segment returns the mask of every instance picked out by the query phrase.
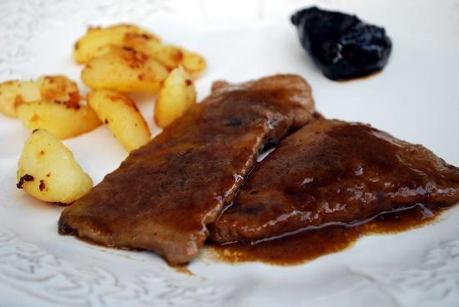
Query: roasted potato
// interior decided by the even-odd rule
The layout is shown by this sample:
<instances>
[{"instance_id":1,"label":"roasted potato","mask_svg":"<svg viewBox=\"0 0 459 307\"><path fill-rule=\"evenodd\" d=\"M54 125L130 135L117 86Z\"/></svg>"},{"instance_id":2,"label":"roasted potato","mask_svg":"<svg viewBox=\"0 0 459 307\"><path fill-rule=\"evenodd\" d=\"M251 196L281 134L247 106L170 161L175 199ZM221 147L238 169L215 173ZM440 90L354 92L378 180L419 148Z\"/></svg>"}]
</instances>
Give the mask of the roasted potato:
<instances>
[{"instance_id":1,"label":"roasted potato","mask_svg":"<svg viewBox=\"0 0 459 307\"><path fill-rule=\"evenodd\" d=\"M91 108L84 106L73 107L59 102L43 101L39 101L35 102L27 102L19 104L16 108L17 116L29 130L42 129L46 129L58 138L63 139L76 136L92 130L99 126L101 123L95 112Z\"/></svg>"},{"instance_id":2,"label":"roasted potato","mask_svg":"<svg viewBox=\"0 0 459 307\"><path fill-rule=\"evenodd\" d=\"M198 76L204 71L207 66L207 64L204 58L200 55L196 53L187 51L185 53L184 51L184 56L181 64L182 64L186 71L194 78Z\"/></svg>"},{"instance_id":3,"label":"roasted potato","mask_svg":"<svg viewBox=\"0 0 459 307\"><path fill-rule=\"evenodd\" d=\"M177 46L162 44L159 38L147 31L136 26L124 24L126 25L116 25L104 28L97 27L88 29L87 33L83 37L79 39L75 45L74 56L76 62L82 64L88 63L92 59L110 52L114 49L125 47L138 51L150 56L171 70L181 65L194 77L198 76L206 67L206 62L204 58L198 54Z\"/></svg>"},{"instance_id":4,"label":"roasted potato","mask_svg":"<svg viewBox=\"0 0 459 307\"><path fill-rule=\"evenodd\" d=\"M91 27L87 30L86 34L77 41L74 46L74 58L76 62L82 64L86 63L93 58L105 54L113 46L121 47L126 46L126 42L133 40L146 40L159 41L159 38L147 31L136 26L127 24L120 24L104 28L98 27Z\"/></svg>"},{"instance_id":5,"label":"roasted potato","mask_svg":"<svg viewBox=\"0 0 459 307\"><path fill-rule=\"evenodd\" d=\"M79 90L77 84L73 81L64 76L56 75L58 76L44 76L39 78L37 82L40 87L40 92L41 96L40 100L59 102L71 107L78 107L80 100Z\"/></svg>"},{"instance_id":6,"label":"roasted potato","mask_svg":"<svg viewBox=\"0 0 459 307\"><path fill-rule=\"evenodd\" d=\"M151 136L148 126L144 119L138 110L134 102L127 97L117 92L110 90L96 90L89 93L88 98L89 106L95 110L101 121L108 125L108 127L114 135L127 151L133 150L145 144L150 140Z\"/></svg>"},{"instance_id":7,"label":"roasted potato","mask_svg":"<svg viewBox=\"0 0 459 307\"><path fill-rule=\"evenodd\" d=\"M206 67L206 61L202 56L198 54L177 46L162 43L158 41L139 38L134 38L136 37L125 40L126 46L143 53L149 55L162 64L170 70L176 68L181 64L185 70L194 77L197 77Z\"/></svg>"},{"instance_id":8,"label":"roasted potato","mask_svg":"<svg viewBox=\"0 0 459 307\"><path fill-rule=\"evenodd\" d=\"M0 112L12 117L16 117L16 106L24 102L41 101L39 100L54 101L59 102L74 107L78 106L80 98L77 84L66 77L57 75L58 76L43 76L34 81L8 81L0 84Z\"/></svg>"},{"instance_id":9,"label":"roasted potato","mask_svg":"<svg viewBox=\"0 0 459 307\"><path fill-rule=\"evenodd\" d=\"M93 89L109 89L121 92L140 92L154 94L158 92L162 83L168 75L168 71L165 67L150 56L132 49L126 48L117 48L106 54L92 59L85 67L81 74L83 82L89 87Z\"/></svg>"},{"instance_id":10,"label":"roasted potato","mask_svg":"<svg viewBox=\"0 0 459 307\"><path fill-rule=\"evenodd\" d=\"M0 84L0 112L8 116L12 117L16 117L16 106L22 102L27 101L32 101L41 99L40 88L36 83L37 82L29 81L22 82L15 80L13 81L8 81Z\"/></svg>"},{"instance_id":11,"label":"roasted potato","mask_svg":"<svg viewBox=\"0 0 459 307\"><path fill-rule=\"evenodd\" d=\"M163 86L160 91L155 107L154 119L158 126L165 128L167 126L180 116L192 105L196 103L196 91L193 82L188 74L184 70L182 67L178 67L171 72L165 81Z\"/></svg>"},{"instance_id":12,"label":"roasted potato","mask_svg":"<svg viewBox=\"0 0 459 307\"><path fill-rule=\"evenodd\" d=\"M17 187L22 189L27 193L40 200L68 204L78 199L88 192L92 188L93 184L91 179L76 162L72 153L65 145L54 136L45 130L35 130L25 144L18 163L17 179L18 179Z\"/></svg>"},{"instance_id":13,"label":"roasted potato","mask_svg":"<svg viewBox=\"0 0 459 307\"><path fill-rule=\"evenodd\" d=\"M171 45L162 44L157 42L152 42L154 43L149 43L145 46L141 48L135 47L146 54L150 55L159 62L171 70L181 65L191 76L196 77L206 68L206 62L204 58L198 54L186 50L182 48Z\"/></svg>"}]
</instances>

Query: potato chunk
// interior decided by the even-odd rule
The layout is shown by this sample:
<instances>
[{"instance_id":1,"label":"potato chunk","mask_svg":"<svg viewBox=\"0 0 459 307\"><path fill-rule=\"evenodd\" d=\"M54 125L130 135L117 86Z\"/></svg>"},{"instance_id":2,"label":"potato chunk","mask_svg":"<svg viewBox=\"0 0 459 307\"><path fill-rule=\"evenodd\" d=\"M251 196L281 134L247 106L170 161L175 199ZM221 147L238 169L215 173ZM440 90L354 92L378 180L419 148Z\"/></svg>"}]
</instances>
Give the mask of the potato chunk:
<instances>
[{"instance_id":1,"label":"potato chunk","mask_svg":"<svg viewBox=\"0 0 459 307\"><path fill-rule=\"evenodd\" d=\"M95 110L101 121L108 125L108 127L114 135L127 151L133 150L145 144L151 139L151 135L148 126L143 117L138 110L134 102L127 97L117 92L110 90L96 90L89 93L88 98L88 102L91 108Z\"/></svg>"},{"instance_id":2,"label":"potato chunk","mask_svg":"<svg viewBox=\"0 0 459 307\"><path fill-rule=\"evenodd\" d=\"M206 67L206 60L200 55L180 47L161 43L160 39L150 32L133 25L121 24L123 25L116 25L104 28L97 27L88 29L87 33L75 43L74 57L76 62L82 64L86 64L92 59L109 53L115 49L125 47L132 49L150 56L170 70L182 65L187 72L196 78Z\"/></svg>"},{"instance_id":3,"label":"potato chunk","mask_svg":"<svg viewBox=\"0 0 459 307\"><path fill-rule=\"evenodd\" d=\"M22 102L26 101L30 101L39 100L41 97L40 91L40 87L36 83L32 81L27 81L23 82L15 80L13 81L8 81L0 84L0 112L8 116L12 117L16 117L16 106Z\"/></svg>"},{"instance_id":4,"label":"potato chunk","mask_svg":"<svg viewBox=\"0 0 459 307\"><path fill-rule=\"evenodd\" d=\"M63 139L74 137L94 129L100 125L101 123L95 112L90 107L82 106L73 107L58 102L44 101L40 101L36 102L20 103L16 108L17 116L29 130L41 129L46 129L58 138Z\"/></svg>"},{"instance_id":5,"label":"potato chunk","mask_svg":"<svg viewBox=\"0 0 459 307\"><path fill-rule=\"evenodd\" d=\"M196 77L204 71L207 65L205 59L200 55L196 53L174 45L164 44L158 41L150 40L132 39L127 42L126 46L134 49L150 56L166 67L170 70L174 69L181 65L192 77Z\"/></svg>"},{"instance_id":6,"label":"potato chunk","mask_svg":"<svg viewBox=\"0 0 459 307\"><path fill-rule=\"evenodd\" d=\"M80 97L78 88L77 84L73 81L64 76L58 75L56 76L44 76L38 79L38 83L40 87L40 100L50 101L63 103L69 106L73 107L77 107L80 101Z\"/></svg>"},{"instance_id":7,"label":"potato chunk","mask_svg":"<svg viewBox=\"0 0 459 307\"><path fill-rule=\"evenodd\" d=\"M92 188L93 184L91 179L76 162L72 153L64 144L51 134L44 130L36 130L30 137L25 144L18 163L17 179L18 179L17 187L22 189L28 194L42 201L63 203L68 204L78 199L88 192Z\"/></svg>"},{"instance_id":8,"label":"potato chunk","mask_svg":"<svg viewBox=\"0 0 459 307\"><path fill-rule=\"evenodd\" d=\"M126 48L118 48L104 55L94 58L86 65L81 74L83 82L89 87L93 89L109 89L121 92L141 92L154 94L158 92L162 83L168 75L168 71L165 67L150 56L132 49Z\"/></svg>"},{"instance_id":9,"label":"potato chunk","mask_svg":"<svg viewBox=\"0 0 459 307\"><path fill-rule=\"evenodd\" d=\"M16 108L20 103L38 101L42 100L60 102L74 107L78 106L80 98L78 88L76 83L64 76L57 75L55 76L44 76L32 81L8 81L0 84L0 112L12 117L16 117Z\"/></svg>"},{"instance_id":10,"label":"potato chunk","mask_svg":"<svg viewBox=\"0 0 459 307\"><path fill-rule=\"evenodd\" d=\"M196 103L196 91L193 82L185 71L180 67L173 70L165 81L158 98L155 107L154 119L158 126L163 128L171 124L174 120L183 115L184 112L192 105Z\"/></svg>"},{"instance_id":11,"label":"potato chunk","mask_svg":"<svg viewBox=\"0 0 459 307\"><path fill-rule=\"evenodd\" d=\"M93 58L105 54L113 46L121 47L125 46L128 41L137 39L146 40L159 41L159 38L147 31L136 26L127 24L119 24L104 28L98 27L91 27L87 30L86 34L75 43L74 50L74 58L76 62L82 64L86 63Z\"/></svg>"}]
</instances>

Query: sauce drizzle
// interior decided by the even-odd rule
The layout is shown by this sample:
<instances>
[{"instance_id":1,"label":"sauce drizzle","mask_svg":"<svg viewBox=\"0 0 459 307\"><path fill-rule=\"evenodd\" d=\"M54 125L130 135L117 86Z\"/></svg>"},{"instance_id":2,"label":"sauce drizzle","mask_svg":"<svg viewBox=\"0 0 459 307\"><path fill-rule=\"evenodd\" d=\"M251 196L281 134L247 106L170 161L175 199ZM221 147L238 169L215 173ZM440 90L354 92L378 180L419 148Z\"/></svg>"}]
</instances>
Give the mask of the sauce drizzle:
<instances>
[{"instance_id":1,"label":"sauce drizzle","mask_svg":"<svg viewBox=\"0 0 459 307\"><path fill-rule=\"evenodd\" d=\"M304 263L325 255L341 251L352 246L359 238L365 235L378 234L386 234L397 233L422 226L433 222L445 208L437 206L417 205L416 206L400 211L381 214L366 222L352 226L338 225L327 226L322 228L302 231L291 235L285 236L262 242L242 244L238 243L223 245L213 245L212 247L217 259L230 263L249 262L258 261L271 264L280 265L295 265Z\"/></svg>"}]
</instances>

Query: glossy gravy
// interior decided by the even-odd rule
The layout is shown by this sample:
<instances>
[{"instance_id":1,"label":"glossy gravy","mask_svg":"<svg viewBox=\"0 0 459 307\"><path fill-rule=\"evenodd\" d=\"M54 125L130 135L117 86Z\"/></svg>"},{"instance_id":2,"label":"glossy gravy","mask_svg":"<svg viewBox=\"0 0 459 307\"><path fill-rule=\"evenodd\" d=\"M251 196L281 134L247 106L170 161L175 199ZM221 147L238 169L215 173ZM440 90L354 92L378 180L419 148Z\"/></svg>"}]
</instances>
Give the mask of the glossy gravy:
<instances>
[{"instance_id":1,"label":"glossy gravy","mask_svg":"<svg viewBox=\"0 0 459 307\"><path fill-rule=\"evenodd\" d=\"M338 252L350 247L363 235L396 233L415 228L431 223L437 218L444 209L437 206L432 206L416 205L416 206L400 211L382 214L365 223L351 226L337 225L329 226L317 229L304 230L300 232L286 236L259 242L243 244L239 243L222 245L213 245L212 248L217 259L232 263L258 261L271 264L280 265L293 265L300 264L331 253Z\"/></svg>"}]
</instances>

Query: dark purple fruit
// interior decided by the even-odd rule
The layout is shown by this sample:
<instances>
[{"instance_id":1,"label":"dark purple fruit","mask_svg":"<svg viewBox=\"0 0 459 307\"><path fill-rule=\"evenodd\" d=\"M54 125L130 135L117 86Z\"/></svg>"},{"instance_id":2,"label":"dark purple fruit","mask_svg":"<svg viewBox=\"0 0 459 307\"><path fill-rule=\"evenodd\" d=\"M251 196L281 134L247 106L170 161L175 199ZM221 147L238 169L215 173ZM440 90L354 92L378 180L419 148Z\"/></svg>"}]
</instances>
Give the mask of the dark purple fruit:
<instances>
[{"instance_id":1,"label":"dark purple fruit","mask_svg":"<svg viewBox=\"0 0 459 307\"><path fill-rule=\"evenodd\" d=\"M311 7L296 12L291 18L292 23L297 27L299 38L303 47L309 52L326 77L333 80L345 80L368 75L383 69L388 60L392 46L390 38L387 36L384 28L368 24L362 21L356 16L337 12L321 10L316 7Z\"/></svg>"}]
</instances>

